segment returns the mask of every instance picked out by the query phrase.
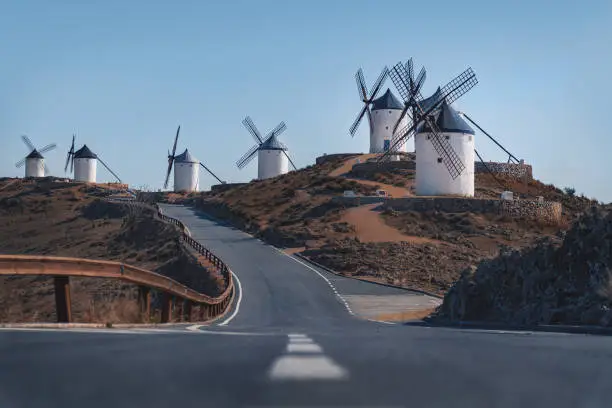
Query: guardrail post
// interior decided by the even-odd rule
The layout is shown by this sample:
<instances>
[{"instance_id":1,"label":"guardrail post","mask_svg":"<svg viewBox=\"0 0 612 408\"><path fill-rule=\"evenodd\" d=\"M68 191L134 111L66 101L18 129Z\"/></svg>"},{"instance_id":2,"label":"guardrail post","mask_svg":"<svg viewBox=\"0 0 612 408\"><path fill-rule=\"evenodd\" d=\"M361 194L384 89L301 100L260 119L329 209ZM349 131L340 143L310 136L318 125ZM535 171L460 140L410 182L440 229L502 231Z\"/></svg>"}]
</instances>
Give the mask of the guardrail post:
<instances>
[{"instance_id":1,"label":"guardrail post","mask_svg":"<svg viewBox=\"0 0 612 408\"><path fill-rule=\"evenodd\" d=\"M181 298L175 298L175 307L176 313L178 317L178 321L182 323L184 316L183 311L184 313L184 300Z\"/></svg>"},{"instance_id":2,"label":"guardrail post","mask_svg":"<svg viewBox=\"0 0 612 408\"><path fill-rule=\"evenodd\" d=\"M143 286L139 286L138 293L138 300L140 312L142 316L144 322L150 322L150 315L151 295L149 287Z\"/></svg>"},{"instance_id":3,"label":"guardrail post","mask_svg":"<svg viewBox=\"0 0 612 408\"><path fill-rule=\"evenodd\" d=\"M187 300L184 301L184 306L183 313L184 317L183 320L188 322L192 321L192 317L193 305L191 301Z\"/></svg>"},{"instance_id":4,"label":"guardrail post","mask_svg":"<svg viewBox=\"0 0 612 408\"><path fill-rule=\"evenodd\" d=\"M72 319L71 318L71 307L70 284L69 277L63 276L55 276L54 282L57 321L60 323L70 323Z\"/></svg>"},{"instance_id":5,"label":"guardrail post","mask_svg":"<svg viewBox=\"0 0 612 408\"><path fill-rule=\"evenodd\" d=\"M172 312L173 300L172 296L168 293L164 292L162 296L161 324L162 323L168 323L170 320L172 316Z\"/></svg>"}]
</instances>

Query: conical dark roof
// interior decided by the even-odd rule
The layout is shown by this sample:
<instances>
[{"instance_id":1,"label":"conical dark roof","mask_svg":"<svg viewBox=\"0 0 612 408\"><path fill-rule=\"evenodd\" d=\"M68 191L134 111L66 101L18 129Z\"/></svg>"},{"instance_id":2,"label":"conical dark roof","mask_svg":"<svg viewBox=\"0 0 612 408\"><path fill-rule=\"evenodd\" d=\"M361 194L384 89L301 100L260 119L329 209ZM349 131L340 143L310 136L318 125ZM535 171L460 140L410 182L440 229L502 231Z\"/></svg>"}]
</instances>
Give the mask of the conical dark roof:
<instances>
[{"instance_id":1,"label":"conical dark roof","mask_svg":"<svg viewBox=\"0 0 612 408\"><path fill-rule=\"evenodd\" d=\"M434 94L427 98L425 98L419 102L419 104L421 108L424 112L431 108L432 106L441 100L442 96L441 88L439 86L434 93Z\"/></svg>"},{"instance_id":2,"label":"conical dark roof","mask_svg":"<svg viewBox=\"0 0 612 408\"><path fill-rule=\"evenodd\" d=\"M287 150L287 147L283 144L277 139L275 134L272 135L272 136L265 141L260 145L259 150Z\"/></svg>"},{"instance_id":3,"label":"conical dark roof","mask_svg":"<svg viewBox=\"0 0 612 408\"><path fill-rule=\"evenodd\" d=\"M475 132L467 123L450 105L443 101L437 114L436 122L441 132L450 133L460 133L475 134ZM416 132L419 133L431 132L429 125L424 121L418 125Z\"/></svg>"},{"instance_id":4,"label":"conical dark roof","mask_svg":"<svg viewBox=\"0 0 612 408\"><path fill-rule=\"evenodd\" d=\"M380 97L372 101L372 110L380 110L389 109L402 110L404 106L393 94L389 88L388 88L386 92Z\"/></svg>"},{"instance_id":5,"label":"conical dark roof","mask_svg":"<svg viewBox=\"0 0 612 408\"><path fill-rule=\"evenodd\" d=\"M177 156L175 156L175 162L184 163L199 163L199 161L192 155L188 152L187 148L183 153Z\"/></svg>"},{"instance_id":6,"label":"conical dark roof","mask_svg":"<svg viewBox=\"0 0 612 408\"><path fill-rule=\"evenodd\" d=\"M26 159L43 159L43 157L35 148L30 154L26 156Z\"/></svg>"},{"instance_id":7,"label":"conical dark roof","mask_svg":"<svg viewBox=\"0 0 612 408\"><path fill-rule=\"evenodd\" d=\"M74 155L74 159L97 159L97 155L90 150L86 145L83 145L83 147L75 152Z\"/></svg>"}]
</instances>

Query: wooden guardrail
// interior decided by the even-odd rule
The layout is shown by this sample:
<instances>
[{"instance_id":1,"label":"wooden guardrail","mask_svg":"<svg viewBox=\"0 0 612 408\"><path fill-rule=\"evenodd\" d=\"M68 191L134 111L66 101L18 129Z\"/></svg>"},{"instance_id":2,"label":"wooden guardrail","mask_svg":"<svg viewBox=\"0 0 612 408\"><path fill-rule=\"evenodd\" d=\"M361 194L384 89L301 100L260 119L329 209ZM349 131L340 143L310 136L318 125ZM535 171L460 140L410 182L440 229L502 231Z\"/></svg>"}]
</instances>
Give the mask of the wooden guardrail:
<instances>
[{"instance_id":1,"label":"wooden guardrail","mask_svg":"<svg viewBox=\"0 0 612 408\"><path fill-rule=\"evenodd\" d=\"M54 277L57 322L71 322L72 318L71 314L70 277L90 277L119 279L139 286L138 301L145 321L150 320L151 304L151 289L162 292L161 323L168 323L173 315L173 306L177 307L180 320L190 321L195 320L203 321L220 316L230 307L233 299L234 291L232 272L223 261L189 235L186 228L180 221L162 214L161 210L157 205L156 210L162 220L176 224L181 230L181 242L189 246L208 261L223 277L227 284L222 294L215 298L198 292L166 276L121 262L62 257L29 255L0 255L0 275L46 275ZM193 305L199 308L197 318ZM146 206L146 204L134 203L133 204ZM208 264L202 266L209 268Z\"/></svg>"}]
</instances>

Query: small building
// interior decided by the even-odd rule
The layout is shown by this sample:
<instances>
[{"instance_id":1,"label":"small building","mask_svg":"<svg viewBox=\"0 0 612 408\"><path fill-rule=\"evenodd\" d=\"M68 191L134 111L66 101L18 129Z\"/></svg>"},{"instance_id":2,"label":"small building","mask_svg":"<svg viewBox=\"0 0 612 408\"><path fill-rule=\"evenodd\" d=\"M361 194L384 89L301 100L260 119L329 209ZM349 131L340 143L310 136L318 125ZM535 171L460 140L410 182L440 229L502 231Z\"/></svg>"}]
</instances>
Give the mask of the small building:
<instances>
[{"instance_id":1,"label":"small building","mask_svg":"<svg viewBox=\"0 0 612 408\"><path fill-rule=\"evenodd\" d=\"M97 170L97 155L90 150L87 145L83 145L83 147L75 152L73 157L74 161L74 177L75 181L94 183L96 182Z\"/></svg>"},{"instance_id":2,"label":"small building","mask_svg":"<svg viewBox=\"0 0 612 408\"><path fill-rule=\"evenodd\" d=\"M276 135L273 135L258 147L258 179L263 180L263 179L272 178L287 173L289 168L289 163L287 155L288 148L277 139Z\"/></svg>"},{"instance_id":3,"label":"small building","mask_svg":"<svg viewBox=\"0 0 612 408\"><path fill-rule=\"evenodd\" d=\"M429 196L458 195L468 197L474 197L474 168L475 148L474 131L447 102L443 101L440 107L434 115L436 123L440 131L440 136L446 139L455 151L465 168L459 176L453 179L444 162L444 158L439 155L431 140L433 136L428 124L424 121L417 126L415 137L416 163L416 195ZM426 104L431 97L424 100Z\"/></svg>"},{"instance_id":4,"label":"small building","mask_svg":"<svg viewBox=\"0 0 612 408\"><path fill-rule=\"evenodd\" d=\"M199 168L200 164L199 160L189 153L188 148L183 153L175 157L174 162L174 192L193 192L198 190L199 186Z\"/></svg>"},{"instance_id":5,"label":"small building","mask_svg":"<svg viewBox=\"0 0 612 408\"><path fill-rule=\"evenodd\" d=\"M26 157L25 164L25 177L44 177L45 175L44 157L35 149Z\"/></svg>"}]
</instances>

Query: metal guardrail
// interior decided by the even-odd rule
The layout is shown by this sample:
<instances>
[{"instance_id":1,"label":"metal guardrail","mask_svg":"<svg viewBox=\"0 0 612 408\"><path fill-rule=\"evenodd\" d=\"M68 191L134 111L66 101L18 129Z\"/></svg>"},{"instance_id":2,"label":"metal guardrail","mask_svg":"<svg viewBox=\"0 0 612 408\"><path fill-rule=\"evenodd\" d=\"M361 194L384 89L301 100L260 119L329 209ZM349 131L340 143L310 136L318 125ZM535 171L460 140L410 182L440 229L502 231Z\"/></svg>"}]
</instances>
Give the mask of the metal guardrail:
<instances>
[{"instance_id":1,"label":"metal guardrail","mask_svg":"<svg viewBox=\"0 0 612 408\"><path fill-rule=\"evenodd\" d=\"M110 261L48 256L24 255L0 255L0 275L46 275L54 277L55 296L57 320L62 323L68 323L72 321L70 286L69 277L90 277L118 279L139 285L139 292L138 296L141 312L145 321L150 320L151 304L151 289L162 292L161 323L166 323L171 320L174 306L178 308L180 321L194 321L194 305L200 309L196 320L203 321L222 316L230 306L234 295L234 285L231 270L223 261L189 235L184 224L178 220L164 215L159 207L133 201L127 203L121 199L120 203L132 206L154 208L162 220L177 225L181 230L181 241L189 246L206 259L223 277L227 285L222 294L215 298L198 292L166 276L134 266L114 261ZM201 262L203 267L208 268L209 266ZM108 201L115 202L120 200L109 199Z\"/></svg>"}]
</instances>

